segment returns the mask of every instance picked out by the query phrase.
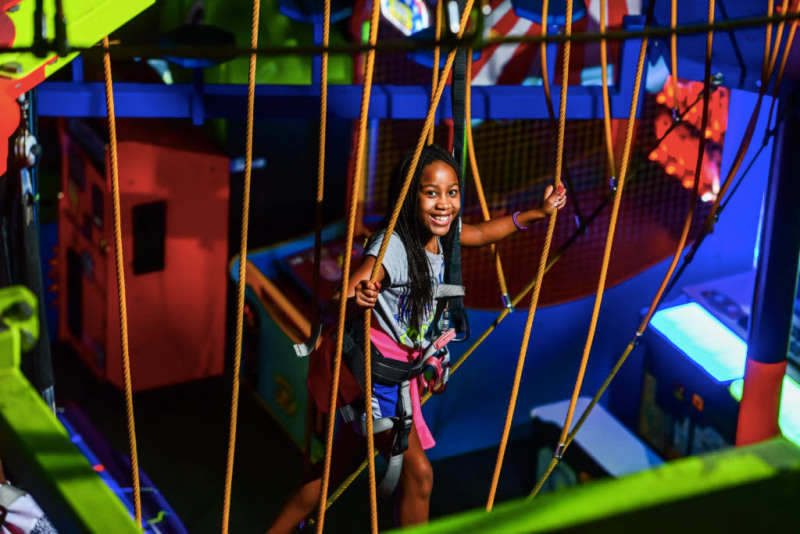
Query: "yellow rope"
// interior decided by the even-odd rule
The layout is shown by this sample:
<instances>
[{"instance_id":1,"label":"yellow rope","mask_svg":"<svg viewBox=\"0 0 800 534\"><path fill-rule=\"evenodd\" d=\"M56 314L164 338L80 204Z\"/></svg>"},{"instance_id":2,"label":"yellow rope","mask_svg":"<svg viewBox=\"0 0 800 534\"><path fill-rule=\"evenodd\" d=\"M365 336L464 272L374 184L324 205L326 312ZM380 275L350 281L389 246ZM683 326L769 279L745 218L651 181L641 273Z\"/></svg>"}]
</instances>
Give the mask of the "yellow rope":
<instances>
[{"instance_id":1,"label":"yellow rope","mask_svg":"<svg viewBox=\"0 0 800 534\"><path fill-rule=\"evenodd\" d=\"M432 87L431 102L433 102L435 92L436 92L438 84L439 67L440 57L440 46L436 46L434 50L434 56L432 70ZM437 1L435 24L435 38L438 43L441 37L441 29L443 14L443 0ZM435 127L431 126L428 136L428 144L433 144L434 140Z\"/></svg>"},{"instance_id":2,"label":"yellow rope","mask_svg":"<svg viewBox=\"0 0 800 534\"><path fill-rule=\"evenodd\" d=\"M442 94L454 60L456 50L452 50L449 54L432 102L428 114L412 164L399 200L386 231L379 254L376 260L376 268L373 272L373 280L380 268L380 263L385 255L385 250L399 214L398 208L402 206L410 185L410 179L415 171L421 154L421 146L427 138L432 124L434 115ZM326 509L330 507L368 465L374 466L373 460L376 454L373 448L369 448L371 452L368 457L354 473L331 495L326 504ZM459 39L463 34L468 16L472 8L473 0L468 0L460 22ZM369 349L369 323L366 323L367 346ZM374 493L374 477L370 482ZM335 371L339 367L334 364ZM367 349L366 354L371 353Z\"/></svg>"},{"instance_id":3,"label":"yellow rope","mask_svg":"<svg viewBox=\"0 0 800 534\"><path fill-rule=\"evenodd\" d=\"M359 126L355 155L356 161L353 178L342 271L342 278L339 303L336 345L332 367L332 380L328 414L325 455L321 479L320 502L317 517L317 533L323 533L331 464L337 400L347 303L347 295L350 279L350 271L360 183L363 170L366 141L366 134L374 68L375 50L370 50L367 54L363 84ZM380 7L379 0L373 0L371 6L369 44L374 46L377 40ZM372 531L377 533L377 504L373 491L370 508ZM326 13L329 8L329 0L326 0ZM368 441L373 439L370 433Z\"/></svg>"},{"instance_id":4,"label":"yellow rope","mask_svg":"<svg viewBox=\"0 0 800 534\"><path fill-rule=\"evenodd\" d=\"M601 68L604 115L604 123L608 164L609 174L612 178L616 178L615 161L612 139L610 104L608 81L607 46L607 40L602 40L600 44L601 60ZM600 9L600 30L603 34L606 29L606 14L607 4L606 0L601 0Z\"/></svg>"},{"instance_id":5,"label":"yellow rope","mask_svg":"<svg viewBox=\"0 0 800 534\"><path fill-rule=\"evenodd\" d=\"M788 53L785 52L791 49L793 42L798 22L798 19L794 19L791 26L784 49L784 53L779 68L773 92L773 96L768 117L767 125L767 129L769 129L771 124L775 106L778 98L778 93L783 77L784 71L788 57ZM795 6L794 13L800 12L800 0ZM779 40L776 40L776 50L779 45Z\"/></svg>"},{"instance_id":6,"label":"yellow rope","mask_svg":"<svg viewBox=\"0 0 800 534\"><path fill-rule=\"evenodd\" d=\"M224 493L222 530L223 534L227 534L229 526L232 485L237 428L241 359L243 336L243 320L246 280L246 270L251 178L252 162L255 86L256 65L257 55L251 53L249 65L248 94L247 103L245 160L243 202L239 262L239 278L237 286L237 309L235 346L232 393L231 412ZM251 38L251 48L257 48L260 13L260 0L253 0L253 8Z\"/></svg>"},{"instance_id":7,"label":"yellow rope","mask_svg":"<svg viewBox=\"0 0 800 534\"><path fill-rule=\"evenodd\" d=\"M548 228L539 264L537 277L532 296L515 375L503 432L493 477L490 488L486 510L491 511L493 506L516 403L525 359L528 348L532 326L536 311L549 250L554 232L557 215L557 210L550 215ZM562 78L559 107L557 149L557 158L554 185L555 189L560 186L563 166L567 94L571 43L568 39L563 45ZM566 7L565 36L570 37L572 28L573 0L567 0ZM546 27L548 1L545 0L543 8L542 27Z\"/></svg>"},{"instance_id":8,"label":"yellow rope","mask_svg":"<svg viewBox=\"0 0 800 534\"><path fill-rule=\"evenodd\" d=\"M121 227L119 178L116 127L112 77L109 53L103 53L104 76L108 121L110 162L113 214L114 239L120 321L123 373L129 443L131 459L134 514L137 525L141 526L142 520L139 473L131 379L131 372L129 351L125 280ZM107 37L103 37L103 46L107 49L109 45Z\"/></svg>"},{"instance_id":9,"label":"yellow rope","mask_svg":"<svg viewBox=\"0 0 800 534\"><path fill-rule=\"evenodd\" d=\"M559 449L556 453L556 457L560 455L569 431L588 362L604 293L608 269L622 195L629 164L630 153L635 123L635 112L639 97L638 90L642 72L638 71L636 85L634 91L630 116L628 122L619 179L617 186L612 209L594 307L578 374L573 391L564 425L559 440ZM603 61L603 88L605 101L608 90L605 61ZM601 31L605 29L605 0L601 0ZM613 161L613 151L610 136L607 139L607 145ZM606 114L606 120L607 134L610 129L610 119ZM701 150L705 138L703 137L701 143ZM606 45L604 40L600 46Z\"/></svg>"},{"instance_id":10,"label":"yellow rope","mask_svg":"<svg viewBox=\"0 0 800 534\"><path fill-rule=\"evenodd\" d=\"M474 180L476 190L483 216L485 221L489 221L491 218L481 181L474 146L471 113L471 89L472 67L472 51L470 48L467 52L466 81L466 95L465 99L466 117L466 133L468 153L470 165ZM491 249L495 259L495 263L500 290L504 298L508 295L508 291L503 269L497 245L492 244Z\"/></svg>"},{"instance_id":11,"label":"yellow rope","mask_svg":"<svg viewBox=\"0 0 800 534\"><path fill-rule=\"evenodd\" d=\"M678 79L677 75L678 71L677 64L677 34L672 33L670 37L671 69L673 96L673 118L678 117ZM672 0L671 5L671 29L675 29L677 26L677 0ZM605 31L601 23L601 32Z\"/></svg>"},{"instance_id":12,"label":"yellow rope","mask_svg":"<svg viewBox=\"0 0 800 534\"><path fill-rule=\"evenodd\" d=\"M671 278L685 242L678 249L671 266L664 278L655 298L654 298L646 315L636 332L634 339L630 342L610 373L583 413L566 440L565 449L569 447L574 438L636 345L639 338L646 328L660 300L666 286ZM755 111L739 149L740 154L746 152L752 137L750 125L754 126L759 114L761 98L757 102ZM529 498L533 498L539 490L557 463L557 459L555 457ZM772 73L767 64L768 69L762 69L762 85L758 97L762 97ZM771 28L768 28L765 49L765 63L769 57ZM781 65L785 66L790 50L791 41L787 40ZM721 191L711 211L713 216L725 192ZM731 172L725 182L730 182L735 174L741 161L731 169ZM782 73L779 68L778 80L782 80ZM689 220L684 228L690 225ZM779 88L775 87L776 95ZM772 6L770 0L770 11ZM704 110L704 115L708 114ZM704 103L704 107L708 104Z\"/></svg>"},{"instance_id":13,"label":"yellow rope","mask_svg":"<svg viewBox=\"0 0 800 534\"><path fill-rule=\"evenodd\" d=\"M322 233L326 144L328 93L328 52L323 52L321 56L320 103L320 120L318 166L317 189L315 208L315 230L314 273L311 304L313 313L312 325L317 325L319 318L319 298ZM304 447L304 470L309 470L310 463L313 426L312 417L314 413L312 396L309 390L307 397L306 421ZM327 47L329 43L330 25L330 0L324 0L323 11L323 28L322 43L323 47Z\"/></svg>"},{"instance_id":14,"label":"yellow rope","mask_svg":"<svg viewBox=\"0 0 800 534\"><path fill-rule=\"evenodd\" d=\"M455 58L455 47L449 54L443 71L441 75L435 96L427 115L423 130L419 138L409 170L385 232L372 272L370 282L376 283L389 242L410 187L411 180L417 168L421 154L433 124L436 111ZM373 517L373 532L377 534L377 513L374 459L375 455L372 417L365 417L368 451L367 461L369 476L369 487L371 508L375 510ZM371 309L366 309L364 316L365 392L365 406L370 407L372 403L371 357ZM471 9L473 4L473 0L467 0L460 22L460 26L457 38L461 38L465 30Z\"/></svg>"}]
</instances>

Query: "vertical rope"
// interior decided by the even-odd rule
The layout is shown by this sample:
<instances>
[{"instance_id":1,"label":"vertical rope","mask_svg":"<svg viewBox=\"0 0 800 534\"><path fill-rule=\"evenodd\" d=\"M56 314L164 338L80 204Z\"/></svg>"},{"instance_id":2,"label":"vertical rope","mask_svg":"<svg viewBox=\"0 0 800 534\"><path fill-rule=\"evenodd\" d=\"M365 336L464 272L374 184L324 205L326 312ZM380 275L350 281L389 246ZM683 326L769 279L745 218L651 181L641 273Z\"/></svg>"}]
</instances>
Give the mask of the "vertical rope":
<instances>
[{"instance_id":1,"label":"vertical rope","mask_svg":"<svg viewBox=\"0 0 800 534\"><path fill-rule=\"evenodd\" d=\"M332 380L328 416L325 453L321 483L319 505L317 517L317 532L321 534L324 528L324 524L332 454L336 409L347 304L353 241L354 237L360 183L363 171L367 126L374 68L375 51L373 47L367 53L362 95L355 159L355 163L348 217L347 231L343 261L336 343L332 367ZM379 0L373 0L371 5L369 43L372 47L376 44L380 11ZM377 505L374 487L374 468L371 474L371 498L370 511L372 532L377 534ZM368 450L373 452L372 435L368 432ZM371 422L371 417L366 418Z\"/></svg>"},{"instance_id":2,"label":"vertical rope","mask_svg":"<svg viewBox=\"0 0 800 534\"><path fill-rule=\"evenodd\" d=\"M678 71L677 48L677 33L673 32L670 37L671 69L673 96L673 120L678 117L678 79L677 75ZM671 0L671 29L674 30L677 26L677 0Z\"/></svg>"},{"instance_id":3,"label":"vertical rope","mask_svg":"<svg viewBox=\"0 0 800 534\"><path fill-rule=\"evenodd\" d=\"M558 136L558 124L556 120L549 79L547 60L547 43L543 40L540 44L540 55L542 75L542 84L551 127L554 135ZM566 162L562 162L562 167L558 172L563 172L563 176L568 188L573 193L572 202L576 223L579 228L584 222L575 189L571 180L569 169ZM549 0L543 0L541 32L542 37L547 36L548 26L547 20L549 9ZM562 80L562 85L569 83ZM568 39L569 47L571 43Z\"/></svg>"},{"instance_id":4,"label":"vertical rope","mask_svg":"<svg viewBox=\"0 0 800 534\"><path fill-rule=\"evenodd\" d=\"M434 100L431 104L408 173L386 230L375 262L370 280L373 284L376 281L401 209L409 190L412 177L416 171L423 148L433 125L436 109L440 100L455 58L456 48L449 53L443 72L440 77ZM373 532L377 533L377 510L375 481L373 421L369 412L366 418L366 430L368 445L368 455L367 459L369 479L370 500L373 524ZM370 331L371 325L371 309L366 309L364 315L365 393L365 405L369 411L372 404L371 347ZM459 39L463 36L474 0L468 0L461 17L459 31L457 35Z\"/></svg>"},{"instance_id":5,"label":"vertical rope","mask_svg":"<svg viewBox=\"0 0 800 534\"><path fill-rule=\"evenodd\" d=\"M652 303L634 338L628 345L601 387L585 410L575 427L570 433L566 443L567 448L583 424L633 349L648 323L663 294L664 289L671 278L685 242L681 242L672 263L666 274L657 294ZM768 64L766 69L762 69L762 86L754 115L750 122L753 127L759 113L761 99L765 90L772 72ZM752 137L749 124L742 143L739 149L741 153L746 152ZM768 60L771 41L770 39L771 28L768 28L765 49L765 64ZM711 211L712 216L725 192L721 191ZM738 165L735 164L730 173L726 183L730 181L738 169ZM782 64L784 64L789 52L789 45L784 49ZM530 497L533 497L541 485L540 483ZM707 65L707 80L710 76L710 70ZM542 483L552 469L551 467L543 478ZM713 38L713 33L709 32L709 40ZM690 225L689 216L685 226ZM712 6L709 7L712 17L713 15ZM702 161L698 160L698 170ZM779 71L778 79L782 77ZM696 181L695 187L699 186ZM787 41L787 46L791 42Z\"/></svg>"},{"instance_id":6,"label":"vertical rope","mask_svg":"<svg viewBox=\"0 0 800 534\"><path fill-rule=\"evenodd\" d=\"M612 208L599 282L589 329L578 373L564 425L562 429L559 441L559 450L555 452L558 458L562 453L572 421L577 401L583 381L599 316L600 308L602 302L618 216L626 176L628 169L635 122L635 115L638 104L642 70L637 68L637 72L628 123L618 185ZM701 131L705 132L707 121L708 101L710 81L710 68L711 36L713 32L709 32L707 48L706 81L704 97L704 111ZM699 187L699 173L696 178L690 209L690 215L684 229L687 235L690 226ZM701 170L705 143L705 135L701 134L700 148L697 173ZM714 0L710 0L710 23L713 23ZM607 90L606 80L604 80L604 89ZM646 37L642 46L646 47ZM639 65L643 67L643 60Z\"/></svg>"},{"instance_id":7,"label":"vertical rope","mask_svg":"<svg viewBox=\"0 0 800 534\"><path fill-rule=\"evenodd\" d=\"M635 114L638 103L648 39L646 35L642 40L634 85L634 90L632 98L621 169L620 184L614 200L614 209L618 210L625 174L627 169L635 119ZM566 441L564 432L569 430L574 412L576 397L581 385L577 382L570 404L565 424L559 440L559 446L547 469L534 488L529 497L531 499L535 497L557 464L561 455L566 447L562 444ZM649 5L645 29L649 28L653 16L654 2ZM577 381L582 382L583 374L585 367L587 353L585 349ZM607 241L613 238L613 229L611 229L607 238L606 256L604 254L604 266L611 252ZM598 310L598 303L596 298L595 309ZM593 313L593 322L596 322L596 318ZM587 347L591 340L587 339ZM594 335L590 329L590 335ZM612 219L615 217L612 212Z\"/></svg>"},{"instance_id":8,"label":"vertical rope","mask_svg":"<svg viewBox=\"0 0 800 534\"><path fill-rule=\"evenodd\" d=\"M320 102L320 123L317 186L315 208L315 226L314 269L312 289L312 300L311 307L313 315L312 325L317 325L320 317L319 297L323 215L324 186L326 147L328 94L328 51L323 51L321 57ZM307 394L306 425L304 447L304 470L308 469L310 465L313 426L312 417L314 413L312 397L310 391ZM322 46L326 50L329 44L330 26L330 13L331 5L330 0L324 0L323 13L323 25Z\"/></svg>"},{"instance_id":9,"label":"vertical rope","mask_svg":"<svg viewBox=\"0 0 800 534\"><path fill-rule=\"evenodd\" d=\"M636 345L634 340L630 342L610 373L597 392L577 423L567 439L566 446L568 447L581 427L608 387ZM640 325L634 337L635 340L643 333L655 308L660 300L666 282L672 278L672 274L674 270L674 265L666 274L658 293L652 303L647 315ZM791 32L783 55L781 64L785 66L786 61L788 58L793 37ZM779 92L779 84L776 80L775 95ZM782 80L782 73L779 69L777 80ZM757 106L755 115L757 118L760 107ZM762 90L766 89L767 83L762 83ZM682 252L682 248L678 248L677 257ZM743 144L749 144L750 140L744 139ZM763 74L771 77L771 73L766 73L762 71ZM767 38L767 48L770 44L769 38ZM717 200L721 200L721 195Z\"/></svg>"},{"instance_id":10,"label":"vertical rope","mask_svg":"<svg viewBox=\"0 0 800 534\"><path fill-rule=\"evenodd\" d=\"M539 264L537 277L531 301L515 374L510 400L499 450L486 508L488 512L492 510L509 435L519 389L533 322L537 306L548 255L554 232L557 215L557 210L550 215L548 228ZM559 107L557 149L557 158L554 185L555 189L560 186L563 165L567 94L571 45L569 38L572 30L573 0L566 0L566 17L564 33L567 38L563 45L562 78ZM546 25L546 10L542 17L544 29ZM543 9L547 9L547 0L545 0Z\"/></svg>"},{"instance_id":11,"label":"vertical rope","mask_svg":"<svg viewBox=\"0 0 800 534\"><path fill-rule=\"evenodd\" d=\"M465 99L466 115L466 134L468 154L470 165L474 180L476 190L483 216L485 221L491 220L491 218L481 181L476 157L473 136L471 110L472 48L467 51L466 82L466 95ZM491 250L494 256L497 275L501 293L505 299L509 295L503 269L497 245L493 244Z\"/></svg>"},{"instance_id":12,"label":"vertical rope","mask_svg":"<svg viewBox=\"0 0 800 534\"><path fill-rule=\"evenodd\" d=\"M788 53L785 52L791 48L799 19L793 19L784 50L785 51L779 68L773 93L773 98L770 107L767 124L767 129L769 129L771 124L775 106L778 96L778 90L781 84L786 63L788 59ZM780 43L782 33L785 22L781 22L779 25L778 35L773 52L773 56L770 61L770 72L774 65ZM784 0L781 13L785 15L787 11L788 0ZM796 14L800 9L800 2L797 2L794 10Z\"/></svg>"},{"instance_id":13,"label":"vertical rope","mask_svg":"<svg viewBox=\"0 0 800 534\"><path fill-rule=\"evenodd\" d=\"M432 70L432 83L431 104L433 101L435 92L436 92L438 84L439 67L440 59L440 46L437 45L434 50L434 56ZM438 0L437 2L435 20L435 38L438 43L441 37L441 29L443 13L443 0ZM433 144L434 140L435 127L431 127L428 136L428 144Z\"/></svg>"},{"instance_id":14,"label":"vertical rope","mask_svg":"<svg viewBox=\"0 0 800 534\"><path fill-rule=\"evenodd\" d=\"M237 287L237 306L236 329L232 392L231 412L224 493L222 529L223 534L228 534L230 510L238 412L241 358L243 339L243 319L245 295L247 250L249 217L253 139L254 117L255 82L257 56L254 52L250 57L249 66L246 129L246 139L243 202L239 260L239 277ZM253 0L253 10L251 32L251 48L256 50L258 43L258 35L260 16L260 0Z\"/></svg>"},{"instance_id":15,"label":"vertical rope","mask_svg":"<svg viewBox=\"0 0 800 534\"><path fill-rule=\"evenodd\" d=\"M492 323L458 360L451 368L451 377L466 360L488 337L510 313L510 309L503 309ZM583 234L583 230L577 228L571 236L548 261L544 273L546 274L560 259L579 236ZM359 467L331 496L328 500L327 507L329 508L366 467L366 459ZM534 276L532 280L511 300L511 308L516 306L531 292L535 285L538 277ZM589 224L600 214L611 197L607 195L606 199L601 203L587 219L585 224ZM676 128L678 122L673 122L664 134L653 145L653 149L644 152L649 153L660 145L663 140ZM687 115L702 98L701 96L681 113L680 119ZM423 405L433 396L427 391L421 399L421 404ZM633 172L630 181L635 180L637 175ZM579 421L576 428L583 423ZM568 439L567 446L570 440Z\"/></svg>"},{"instance_id":16,"label":"vertical rope","mask_svg":"<svg viewBox=\"0 0 800 534\"><path fill-rule=\"evenodd\" d=\"M113 87L108 37L104 37L102 43L105 50L103 56L104 76L109 134L109 145L113 215L116 275L117 274L123 374L129 444L131 458L134 513L136 524L142 526L142 515L139 473L131 379L131 372L128 339L126 296L121 226L118 157Z\"/></svg>"},{"instance_id":17,"label":"vertical rope","mask_svg":"<svg viewBox=\"0 0 800 534\"><path fill-rule=\"evenodd\" d=\"M615 159L613 148L612 139L610 104L608 81L607 44L607 39L602 39L600 43L601 61L601 68L604 115L604 123L609 174L612 180L616 178ZM600 32L605 34L606 28L607 6L607 0L601 0L600 7ZM677 1L673 0L673 3Z\"/></svg>"}]
</instances>

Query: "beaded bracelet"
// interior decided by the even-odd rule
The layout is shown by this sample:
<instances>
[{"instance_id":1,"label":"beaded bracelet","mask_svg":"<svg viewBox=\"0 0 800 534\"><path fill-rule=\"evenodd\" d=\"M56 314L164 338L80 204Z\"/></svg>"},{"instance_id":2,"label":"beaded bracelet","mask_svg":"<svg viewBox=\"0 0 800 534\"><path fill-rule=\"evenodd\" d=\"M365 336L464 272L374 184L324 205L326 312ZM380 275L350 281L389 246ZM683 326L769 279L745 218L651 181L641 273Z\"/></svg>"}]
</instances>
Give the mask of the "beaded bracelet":
<instances>
[{"instance_id":1,"label":"beaded bracelet","mask_svg":"<svg viewBox=\"0 0 800 534\"><path fill-rule=\"evenodd\" d=\"M512 215L512 219L514 224L518 230L524 230L528 229L528 227L524 227L520 225L517 221L517 215L521 213L520 211L516 212Z\"/></svg>"}]
</instances>

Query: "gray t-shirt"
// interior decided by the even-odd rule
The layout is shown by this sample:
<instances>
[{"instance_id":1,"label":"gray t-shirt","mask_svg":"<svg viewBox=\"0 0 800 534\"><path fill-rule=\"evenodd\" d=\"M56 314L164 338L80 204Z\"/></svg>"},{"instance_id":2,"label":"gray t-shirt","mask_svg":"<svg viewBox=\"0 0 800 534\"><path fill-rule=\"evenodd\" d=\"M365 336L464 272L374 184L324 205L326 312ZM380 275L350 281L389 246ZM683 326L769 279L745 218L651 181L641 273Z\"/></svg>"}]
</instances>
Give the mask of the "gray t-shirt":
<instances>
[{"instance_id":1,"label":"gray t-shirt","mask_svg":"<svg viewBox=\"0 0 800 534\"><path fill-rule=\"evenodd\" d=\"M388 277L383 280L374 312L380 326L394 341L412 348L418 347L425 350L431 341L424 338L432 322L435 309L435 302L425 315L421 335L411 326L411 318L405 304L409 295L410 288L408 258L404 244L398 236L392 234L382 265ZM439 255L426 251L431 273L431 282L443 283L445 267L441 244L439 242ZM365 255L377 257L383 238L381 234L365 250Z\"/></svg>"}]
</instances>

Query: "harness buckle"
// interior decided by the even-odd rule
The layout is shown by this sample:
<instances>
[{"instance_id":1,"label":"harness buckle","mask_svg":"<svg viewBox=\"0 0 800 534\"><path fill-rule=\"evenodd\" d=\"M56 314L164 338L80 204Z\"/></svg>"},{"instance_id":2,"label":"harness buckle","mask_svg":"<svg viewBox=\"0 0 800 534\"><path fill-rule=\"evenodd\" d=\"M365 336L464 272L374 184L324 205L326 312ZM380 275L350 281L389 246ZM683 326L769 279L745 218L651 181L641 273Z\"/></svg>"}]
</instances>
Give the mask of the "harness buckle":
<instances>
[{"instance_id":1,"label":"harness buckle","mask_svg":"<svg viewBox=\"0 0 800 534\"><path fill-rule=\"evenodd\" d=\"M508 293L506 293L502 295L502 297L503 307L509 310L509 313L513 313L515 311L514 308L511 297Z\"/></svg>"}]
</instances>

